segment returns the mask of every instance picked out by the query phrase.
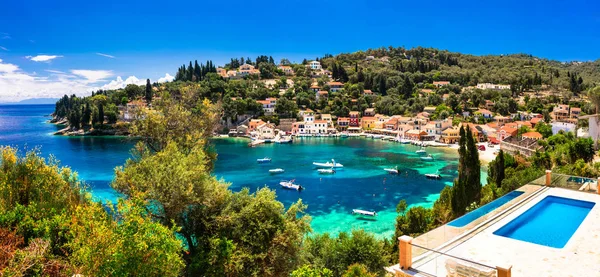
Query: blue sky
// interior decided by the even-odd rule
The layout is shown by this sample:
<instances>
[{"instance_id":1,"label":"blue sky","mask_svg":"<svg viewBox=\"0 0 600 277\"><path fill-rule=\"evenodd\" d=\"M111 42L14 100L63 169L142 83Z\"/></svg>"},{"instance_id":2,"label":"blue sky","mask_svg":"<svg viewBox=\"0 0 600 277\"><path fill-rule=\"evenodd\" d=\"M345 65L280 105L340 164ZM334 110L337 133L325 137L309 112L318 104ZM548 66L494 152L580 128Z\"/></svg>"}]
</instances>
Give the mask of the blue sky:
<instances>
[{"instance_id":1,"label":"blue sky","mask_svg":"<svg viewBox=\"0 0 600 277\"><path fill-rule=\"evenodd\" d=\"M120 76L124 80L131 76L141 79L150 78L155 81L169 73L173 75L178 66L192 59L204 60L211 59L221 65L231 57L249 56L253 58L260 54L273 55L277 60L284 57L297 61L328 53L335 54L385 46L428 46L479 55L486 54L527 53L556 60L595 60L600 58L600 1L584 0L562 1L377 1L294 1L152 1L24 1L3 1L0 12L0 75L0 96L0 100L61 95L64 88L73 93L81 93L104 85ZM125 81L112 84L122 85Z\"/></svg>"}]
</instances>

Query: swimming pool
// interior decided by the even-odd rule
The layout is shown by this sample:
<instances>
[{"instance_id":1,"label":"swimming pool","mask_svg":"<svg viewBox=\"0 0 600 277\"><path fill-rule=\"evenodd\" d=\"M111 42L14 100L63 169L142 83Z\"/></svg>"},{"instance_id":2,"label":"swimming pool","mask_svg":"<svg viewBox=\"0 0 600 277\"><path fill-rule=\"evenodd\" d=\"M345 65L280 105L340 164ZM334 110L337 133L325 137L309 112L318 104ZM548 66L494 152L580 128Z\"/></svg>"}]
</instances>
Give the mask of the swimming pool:
<instances>
[{"instance_id":1,"label":"swimming pool","mask_svg":"<svg viewBox=\"0 0 600 277\"><path fill-rule=\"evenodd\" d=\"M595 204L596 203L554 196L547 196L529 209L493 233L496 235L528 242L555 248L563 248L578 228Z\"/></svg>"},{"instance_id":2,"label":"swimming pool","mask_svg":"<svg viewBox=\"0 0 600 277\"><path fill-rule=\"evenodd\" d=\"M519 191L513 191L481 207L463 216L448 223L449 226L458 227L463 227L475 220L481 217L519 196L525 192Z\"/></svg>"}]
</instances>

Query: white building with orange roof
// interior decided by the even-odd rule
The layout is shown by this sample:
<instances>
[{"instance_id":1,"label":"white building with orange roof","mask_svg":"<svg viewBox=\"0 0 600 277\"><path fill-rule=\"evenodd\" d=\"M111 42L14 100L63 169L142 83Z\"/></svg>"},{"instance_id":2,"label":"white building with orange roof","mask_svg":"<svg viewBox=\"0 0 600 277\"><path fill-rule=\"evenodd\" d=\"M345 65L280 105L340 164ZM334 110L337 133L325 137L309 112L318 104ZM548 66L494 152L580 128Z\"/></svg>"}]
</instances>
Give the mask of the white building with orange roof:
<instances>
[{"instance_id":1,"label":"white building with orange roof","mask_svg":"<svg viewBox=\"0 0 600 277\"><path fill-rule=\"evenodd\" d=\"M342 90L344 85L343 83L339 82L329 82L326 84L330 87L330 91L333 92L337 92Z\"/></svg>"},{"instance_id":2,"label":"white building with orange roof","mask_svg":"<svg viewBox=\"0 0 600 277\"><path fill-rule=\"evenodd\" d=\"M294 72L291 66L285 65L279 65L277 68L282 71L285 75L293 75L294 73Z\"/></svg>"}]
</instances>

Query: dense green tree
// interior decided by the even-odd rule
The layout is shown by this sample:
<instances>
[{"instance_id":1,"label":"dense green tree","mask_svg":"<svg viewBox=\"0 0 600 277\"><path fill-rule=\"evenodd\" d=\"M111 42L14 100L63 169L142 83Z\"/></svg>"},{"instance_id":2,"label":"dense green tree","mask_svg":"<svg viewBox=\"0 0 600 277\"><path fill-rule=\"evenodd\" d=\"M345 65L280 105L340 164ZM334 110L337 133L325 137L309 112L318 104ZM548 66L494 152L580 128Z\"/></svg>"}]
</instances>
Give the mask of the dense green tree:
<instances>
[{"instance_id":1,"label":"dense green tree","mask_svg":"<svg viewBox=\"0 0 600 277\"><path fill-rule=\"evenodd\" d=\"M147 79L145 90L145 99L147 103L150 103L152 101L153 95L153 90L150 81L150 79Z\"/></svg>"}]
</instances>

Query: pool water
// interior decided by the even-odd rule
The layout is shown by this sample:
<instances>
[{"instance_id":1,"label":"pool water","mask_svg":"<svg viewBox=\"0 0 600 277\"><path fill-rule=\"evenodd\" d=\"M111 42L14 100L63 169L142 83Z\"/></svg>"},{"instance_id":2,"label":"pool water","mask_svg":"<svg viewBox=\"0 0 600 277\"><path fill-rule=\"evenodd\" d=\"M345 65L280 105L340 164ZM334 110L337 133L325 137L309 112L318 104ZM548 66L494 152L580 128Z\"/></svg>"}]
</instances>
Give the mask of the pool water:
<instances>
[{"instance_id":1,"label":"pool water","mask_svg":"<svg viewBox=\"0 0 600 277\"><path fill-rule=\"evenodd\" d=\"M595 204L596 203L554 196L546 196L545 198L510 222L493 233L493 234L505 237L555 248L563 248L578 228Z\"/></svg>"},{"instance_id":2,"label":"pool water","mask_svg":"<svg viewBox=\"0 0 600 277\"><path fill-rule=\"evenodd\" d=\"M447 224L450 226L457 227L463 227L467 225L477 219L481 217L503 205L519 196L525 192L519 191L513 191L481 207Z\"/></svg>"}]
</instances>

